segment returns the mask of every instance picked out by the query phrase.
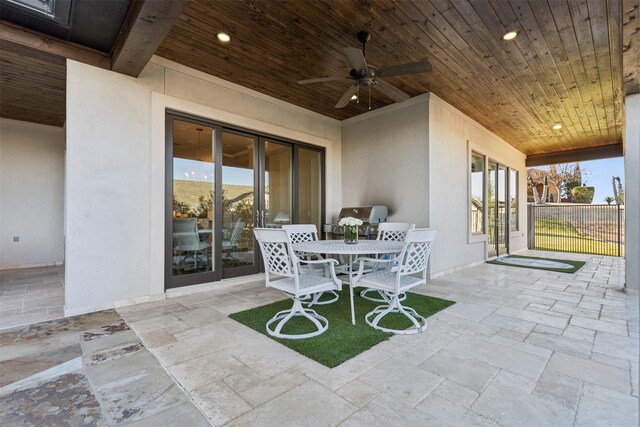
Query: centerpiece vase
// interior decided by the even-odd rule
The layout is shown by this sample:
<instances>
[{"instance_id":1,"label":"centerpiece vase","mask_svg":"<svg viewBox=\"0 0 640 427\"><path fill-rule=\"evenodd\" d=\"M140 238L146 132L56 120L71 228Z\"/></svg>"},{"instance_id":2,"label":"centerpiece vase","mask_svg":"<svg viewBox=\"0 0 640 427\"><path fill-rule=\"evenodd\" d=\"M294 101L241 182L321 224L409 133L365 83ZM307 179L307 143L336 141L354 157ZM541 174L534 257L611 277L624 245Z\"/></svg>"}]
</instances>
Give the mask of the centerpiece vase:
<instances>
[{"instance_id":1,"label":"centerpiece vase","mask_svg":"<svg viewBox=\"0 0 640 427\"><path fill-rule=\"evenodd\" d=\"M351 226L348 225L344 226L344 240L345 244L357 244L358 242L358 226Z\"/></svg>"}]
</instances>

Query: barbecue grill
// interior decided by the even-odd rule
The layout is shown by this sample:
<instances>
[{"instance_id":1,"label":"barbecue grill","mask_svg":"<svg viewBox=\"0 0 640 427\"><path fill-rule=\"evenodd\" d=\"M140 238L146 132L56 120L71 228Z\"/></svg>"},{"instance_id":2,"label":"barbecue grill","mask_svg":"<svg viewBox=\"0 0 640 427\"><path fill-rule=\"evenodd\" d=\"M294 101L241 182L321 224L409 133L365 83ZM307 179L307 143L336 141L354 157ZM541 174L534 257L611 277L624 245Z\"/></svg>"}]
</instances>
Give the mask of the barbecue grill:
<instances>
[{"instance_id":1,"label":"barbecue grill","mask_svg":"<svg viewBox=\"0 0 640 427\"><path fill-rule=\"evenodd\" d=\"M363 221L362 225L358 227L358 235L359 239L374 239L377 237L378 229L378 224L382 222L386 222L388 214L388 210L386 206L380 205L375 205L373 206L349 207L342 208L338 218L339 220L345 217L352 217L357 218ZM344 228L336 224L331 226L332 239L340 239L344 237Z\"/></svg>"}]
</instances>

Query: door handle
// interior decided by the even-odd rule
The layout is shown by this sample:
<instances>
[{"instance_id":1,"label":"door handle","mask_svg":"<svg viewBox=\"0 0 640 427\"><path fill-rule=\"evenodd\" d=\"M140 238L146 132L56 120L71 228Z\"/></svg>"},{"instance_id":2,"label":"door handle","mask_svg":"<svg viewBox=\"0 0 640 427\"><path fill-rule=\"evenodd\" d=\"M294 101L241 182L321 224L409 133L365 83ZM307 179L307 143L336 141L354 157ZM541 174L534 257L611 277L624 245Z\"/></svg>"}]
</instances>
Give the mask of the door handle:
<instances>
[{"instance_id":1,"label":"door handle","mask_svg":"<svg viewBox=\"0 0 640 427\"><path fill-rule=\"evenodd\" d=\"M261 216L261 227L265 227L265 214L264 210L260 210Z\"/></svg>"}]
</instances>

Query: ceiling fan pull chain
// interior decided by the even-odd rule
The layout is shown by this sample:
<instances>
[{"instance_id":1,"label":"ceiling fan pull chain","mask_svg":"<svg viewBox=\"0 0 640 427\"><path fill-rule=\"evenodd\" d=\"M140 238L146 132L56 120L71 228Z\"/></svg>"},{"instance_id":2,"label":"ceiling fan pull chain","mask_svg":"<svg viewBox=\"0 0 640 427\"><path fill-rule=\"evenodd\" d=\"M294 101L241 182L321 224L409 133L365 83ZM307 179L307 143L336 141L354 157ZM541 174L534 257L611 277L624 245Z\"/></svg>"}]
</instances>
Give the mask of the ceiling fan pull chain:
<instances>
[{"instance_id":1,"label":"ceiling fan pull chain","mask_svg":"<svg viewBox=\"0 0 640 427\"><path fill-rule=\"evenodd\" d=\"M369 108L367 109L371 110L371 84L368 85L369 99Z\"/></svg>"}]
</instances>

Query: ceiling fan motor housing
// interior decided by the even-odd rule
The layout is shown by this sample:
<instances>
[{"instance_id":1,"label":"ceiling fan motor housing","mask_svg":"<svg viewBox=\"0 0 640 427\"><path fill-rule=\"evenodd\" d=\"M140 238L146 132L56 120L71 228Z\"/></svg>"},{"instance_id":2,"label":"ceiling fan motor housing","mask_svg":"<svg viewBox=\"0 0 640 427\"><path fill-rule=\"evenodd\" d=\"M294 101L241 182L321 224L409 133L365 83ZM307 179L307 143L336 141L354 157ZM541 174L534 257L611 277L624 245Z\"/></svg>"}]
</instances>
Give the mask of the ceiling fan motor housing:
<instances>
[{"instance_id":1,"label":"ceiling fan motor housing","mask_svg":"<svg viewBox=\"0 0 640 427\"><path fill-rule=\"evenodd\" d=\"M367 43L371 38L371 35L367 32L363 31L360 31L357 35L358 40L363 44Z\"/></svg>"}]
</instances>

